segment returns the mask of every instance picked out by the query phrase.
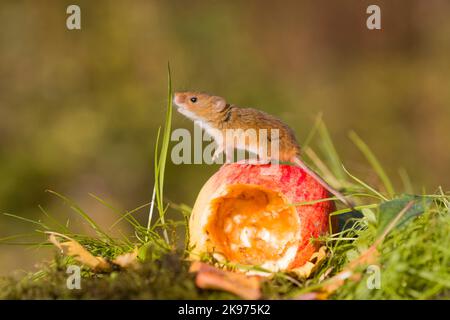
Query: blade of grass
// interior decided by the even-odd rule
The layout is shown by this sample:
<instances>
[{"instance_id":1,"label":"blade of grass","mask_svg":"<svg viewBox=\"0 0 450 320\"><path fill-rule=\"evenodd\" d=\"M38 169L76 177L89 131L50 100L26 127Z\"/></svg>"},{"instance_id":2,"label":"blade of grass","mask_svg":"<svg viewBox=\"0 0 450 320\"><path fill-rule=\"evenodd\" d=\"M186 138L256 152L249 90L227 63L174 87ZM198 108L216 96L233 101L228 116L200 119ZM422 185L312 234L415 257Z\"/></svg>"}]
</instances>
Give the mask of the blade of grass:
<instances>
[{"instance_id":1,"label":"blade of grass","mask_svg":"<svg viewBox=\"0 0 450 320\"><path fill-rule=\"evenodd\" d=\"M170 141L171 130L172 108L172 89L171 74L170 65L168 62L168 93L167 101L168 103L167 107L166 120L164 130L159 168L160 168L159 180L159 189L160 187L159 196L159 211L161 214L161 220L163 224L165 223L164 219L166 210L164 210L163 195L164 185L165 171L167 155ZM164 234L166 242L169 243L169 241L167 233L167 229L164 229Z\"/></svg>"},{"instance_id":2,"label":"blade of grass","mask_svg":"<svg viewBox=\"0 0 450 320\"><path fill-rule=\"evenodd\" d=\"M127 219L128 216L132 217L134 222L135 220L137 223L133 226L136 228L140 228L144 227L131 215L138 211L150 205L150 203L147 203L128 211L124 214L117 220L116 220L110 228L111 229L112 229L119 223L124 219Z\"/></svg>"},{"instance_id":3,"label":"blade of grass","mask_svg":"<svg viewBox=\"0 0 450 320\"><path fill-rule=\"evenodd\" d=\"M387 192L391 198L394 196L395 192L392 184L389 178L378 160L370 149L364 141L353 131L349 132L349 137L352 141L364 155L369 163L375 171L382 182Z\"/></svg>"},{"instance_id":4,"label":"blade of grass","mask_svg":"<svg viewBox=\"0 0 450 320\"><path fill-rule=\"evenodd\" d=\"M364 182L351 174L344 166L342 166L343 170L354 180L361 185L372 192L376 195L381 199L385 201L388 201L388 199L375 189Z\"/></svg>"},{"instance_id":5,"label":"blade of grass","mask_svg":"<svg viewBox=\"0 0 450 320\"><path fill-rule=\"evenodd\" d=\"M188 253L189 247L190 232L189 227L189 221L192 210L192 208L183 203L181 204L176 204L172 202L169 202L170 207L178 211L182 214L184 220L184 224L183 225L185 230L184 249L185 252Z\"/></svg>"},{"instance_id":6,"label":"blade of grass","mask_svg":"<svg viewBox=\"0 0 450 320\"><path fill-rule=\"evenodd\" d=\"M20 239L34 237L39 236L35 233L26 233L22 234L19 234L0 238L0 242L1 244L14 245L19 244L23 244L23 242L9 242L7 241L18 239ZM24 243L27 244L29 243Z\"/></svg>"},{"instance_id":7,"label":"blade of grass","mask_svg":"<svg viewBox=\"0 0 450 320\"><path fill-rule=\"evenodd\" d=\"M343 186L342 185L341 183L329 169L317 155L311 148L308 147L304 149L306 154L312 161L320 171L322 174L324 178L328 183L335 188L339 189Z\"/></svg>"},{"instance_id":8,"label":"blade of grass","mask_svg":"<svg viewBox=\"0 0 450 320\"><path fill-rule=\"evenodd\" d=\"M67 228L67 226L61 223L47 212L41 205L38 205L38 207L43 214L49 219L54 222L55 225L61 229L61 231L68 233L71 231Z\"/></svg>"},{"instance_id":9,"label":"blade of grass","mask_svg":"<svg viewBox=\"0 0 450 320\"><path fill-rule=\"evenodd\" d=\"M411 181L407 172L404 168L400 168L398 171L400 177L402 181L402 183L404 187L404 191L407 193L412 194L414 193Z\"/></svg>"},{"instance_id":10,"label":"blade of grass","mask_svg":"<svg viewBox=\"0 0 450 320\"><path fill-rule=\"evenodd\" d=\"M38 225L45 229L51 229L43 223L42 222L30 219L16 215L8 213L3 213L3 215L17 219L23 221L34 224Z\"/></svg>"},{"instance_id":11,"label":"blade of grass","mask_svg":"<svg viewBox=\"0 0 450 320\"><path fill-rule=\"evenodd\" d=\"M308 135L305 140L302 146L302 149L306 149L313 138L317 132L319 126L322 121L322 113L319 113L316 117L314 124L314 125L310 131L309 131Z\"/></svg>"},{"instance_id":12,"label":"blade of grass","mask_svg":"<svg viewBox=\"0 0 450 320\"><path fill-rule=\"evenodd\" d=\"M334 175L340 180L345 180L345 174L342 169L342 162L339 156L333 143L327 128L323 120L320 118L320 124L318 127L322 145L323 151L330 159Z\"/></svg>"},{"instance_id":13,"label":"blade of grass","mask_svg":"<svg viewBox=\"0 0 450 320\"><path fill-rule=\"evenodd\" d=\"M120 221L124 219L128 222L134 227L136 228L140 225L139 223L133 216L129 215L129 212L122 213L121 211L117 209L113 206L94 194L90 193L89 192L89 196L90 196L99 202L103 205L122 217L118 220ZM117 220L116 223L114 224L117 224ZM112 228L111 226L110 229Z\"/></svg>"},{"instance_id":14,"label":"blade of grass","mask_svg":"<svg viewBox=\"0 0 450 320\"><path fill-rule=\"evenodd\" d=\"M114 243L114 240L98 226L94 220L85 212L72 200L71 199L56 192L51 190L46 190L46 192L48 192L58 197L68 204L71 208L90 224L90 225L97 233L98 234L108 240L112 243Z\"/></svg>"},{"instance_id":15,"label":"blade of grass","mask_svg":"<svg viewBox=\"0 0 450 320\"><path fill-rule=\"evenodd\" d=\"M318 200L304 201L295 203L291 203L287 205L289 206L300 206L311 205L323 202L332 201L339 199L336 197L327 197L329 198L316 199Z\"/></svg>"},{"instance_id":16,"label":"blade of grass","mask_svg":"<svg viewBox=\"0 0 450 320\"><path fill-rule=\"evenodd\" d=\"M147 223L147 230L150 230L152 221L153 219L153 214L155 206L155 200L157 185L159 180L158 177L159 173L158 164L158 152L159 142L161 127L158 128L158 129L155 148L154 163L154 173L155 171L154 179L154 183L151 202L149 210L148 218ZM144 237L146 243L148 241L148 237L146 236Z\"/></svg>"},{"instance_id":17,"label":"blade of grass","mask_svg":"<svg viewBox=\"0 0 450 320\"><path fill-rule=\"evenodd\" d=\"M164 207L164 183L166 163L168 151L170 140L171 129L172 113L172 89L171 74L170 65L168 62L168 78L167 105L166 116L162 141L161 147L158 159L155 162L155 195L156 205L158 209L161 221L163 225L163 234L166 242L169 244L169 239L167 229L164 225L165 225L165 213L166 211ZM149 216L149 222L150 218L151 213ZM150 226L151 222L147 225Z\"/></svg>"}]
</instances>

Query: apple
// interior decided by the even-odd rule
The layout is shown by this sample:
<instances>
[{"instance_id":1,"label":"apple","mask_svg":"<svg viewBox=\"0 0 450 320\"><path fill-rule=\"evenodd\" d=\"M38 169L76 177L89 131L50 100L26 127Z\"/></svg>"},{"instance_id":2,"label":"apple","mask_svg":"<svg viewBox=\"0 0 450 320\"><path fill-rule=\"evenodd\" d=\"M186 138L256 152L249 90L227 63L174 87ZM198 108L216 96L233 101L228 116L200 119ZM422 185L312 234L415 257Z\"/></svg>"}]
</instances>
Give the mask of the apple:
<instances>
[{"instance_id":1,"label":"apple","mask_svg":"<svg viewBox=\"0 0 450 320\"><path fill-rule=\"evenodd\" d=\"M334 202L326 201L305 205L294 205L304 202L328 198L329 194L320 184L299 167L286 164L262 164L232 163L223 165L206 183L201 190L196 200L189 223L191 252L190 256L191 260L198 260L206 253L211 254L216 258L240 265L259 266L271 272L284 271L303 266L319 246L310 240L326 233L328 229L328 214L335 210Z\"/></svg>"}]
</instances>

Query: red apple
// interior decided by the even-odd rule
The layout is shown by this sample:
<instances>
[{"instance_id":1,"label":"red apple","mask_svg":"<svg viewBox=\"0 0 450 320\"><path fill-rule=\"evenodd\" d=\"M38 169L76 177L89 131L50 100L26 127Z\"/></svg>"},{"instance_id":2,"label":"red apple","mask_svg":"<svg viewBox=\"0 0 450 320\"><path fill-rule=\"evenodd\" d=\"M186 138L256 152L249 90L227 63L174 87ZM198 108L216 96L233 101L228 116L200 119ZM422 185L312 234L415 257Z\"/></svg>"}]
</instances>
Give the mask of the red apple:
<instances>
[{"instance_id":1,"label":"red apple","mask_svg":"<svg viewBox=\"0 0 450 320\"><path fill-rule=\"evenodd\" d=\"M306 263L318 247L309 240L328 232L328 214L335 209L333 202L329 201L297 206L291 204L327 198L329 193L316 181L297 166L281 164L269 164L263 165L234 163L223 165L207 182L200 191L193 209L189 225L190 230L191 260L198 260L205 252L230 262L244 265L259 266L274 272L300 267Z\"/></svg>"}]
</instances>

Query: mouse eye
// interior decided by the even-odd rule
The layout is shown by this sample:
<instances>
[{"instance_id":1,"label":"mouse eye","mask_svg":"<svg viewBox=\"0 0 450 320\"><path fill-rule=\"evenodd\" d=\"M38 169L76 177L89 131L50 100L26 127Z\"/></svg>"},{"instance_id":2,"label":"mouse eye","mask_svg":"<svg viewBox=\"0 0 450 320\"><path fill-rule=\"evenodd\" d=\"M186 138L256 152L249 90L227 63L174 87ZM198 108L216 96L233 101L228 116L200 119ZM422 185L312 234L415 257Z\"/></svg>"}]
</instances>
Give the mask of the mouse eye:
<instances>
[{"instance_id":1,"label":"mouse eye","mask_svg":"<svg viewBox=\"0 0 450 320\"><path fill-rule=\"evenodd\" d=\"M193 103L196 103L197 101L197 97L193 97L191 99L190 97L190 101Z\"/></svg>"}]
</instances>

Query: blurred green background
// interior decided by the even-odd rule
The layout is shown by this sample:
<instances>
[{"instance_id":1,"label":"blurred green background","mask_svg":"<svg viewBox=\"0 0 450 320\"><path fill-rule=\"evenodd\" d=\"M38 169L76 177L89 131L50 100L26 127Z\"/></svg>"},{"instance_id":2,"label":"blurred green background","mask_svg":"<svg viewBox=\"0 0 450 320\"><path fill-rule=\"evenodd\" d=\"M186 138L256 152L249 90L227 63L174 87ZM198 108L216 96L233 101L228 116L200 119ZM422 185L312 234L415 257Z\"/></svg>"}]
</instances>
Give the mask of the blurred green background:
<instances>
[{"instance_id":1,"label":"blurred green background","mask_svg":"<svg viewBox=\"0 0 450 320\"><path fill-rule=\"evenodd\" d=\"M450 1L288 1L276 2L253 1L65 1L1 0L0 7L0 211L37 219L42 216L38 204L63 221L69 218L81 230L88 230L62 202L44 191L50 188L72 198L103 226L109 227L118 217L87 194L94 193L121 209L132 209L149 201L153 180L153 152L158 125L163 125L166 103L166 63L170 60L175 89L202 90L226 97L229 102L244 106L253 106L277 115L294 128L300 142L305 140L317 114L321 112L345 164L351 171L376 185L377 181L362 156L348 139L348 132L353 129L364 139L377 155L397 186L402 187L398 172L401 167L408 172L416 192L423 190L434 192L439 185L450 189ZM165 195L172 201L192 205L198 191L217 166L195 165L168 164ZM53 250L38 250L22 246L0 246L0 275L19 269L28 270L43 257L52 257ZM35 226L0 216L0 238L15 234L32 232ZM366 27L366 9L369 4L379 4L382 11L382 31L369 31ZM79 4L82 12L82 31L66 30L66 9L69 4ZM192 129L194 124L175 112L173 126ZM112 232L130 233L125 224ZM140 220L145 221L146 210L142 210Z\"/></svg>"}]
</instances>

